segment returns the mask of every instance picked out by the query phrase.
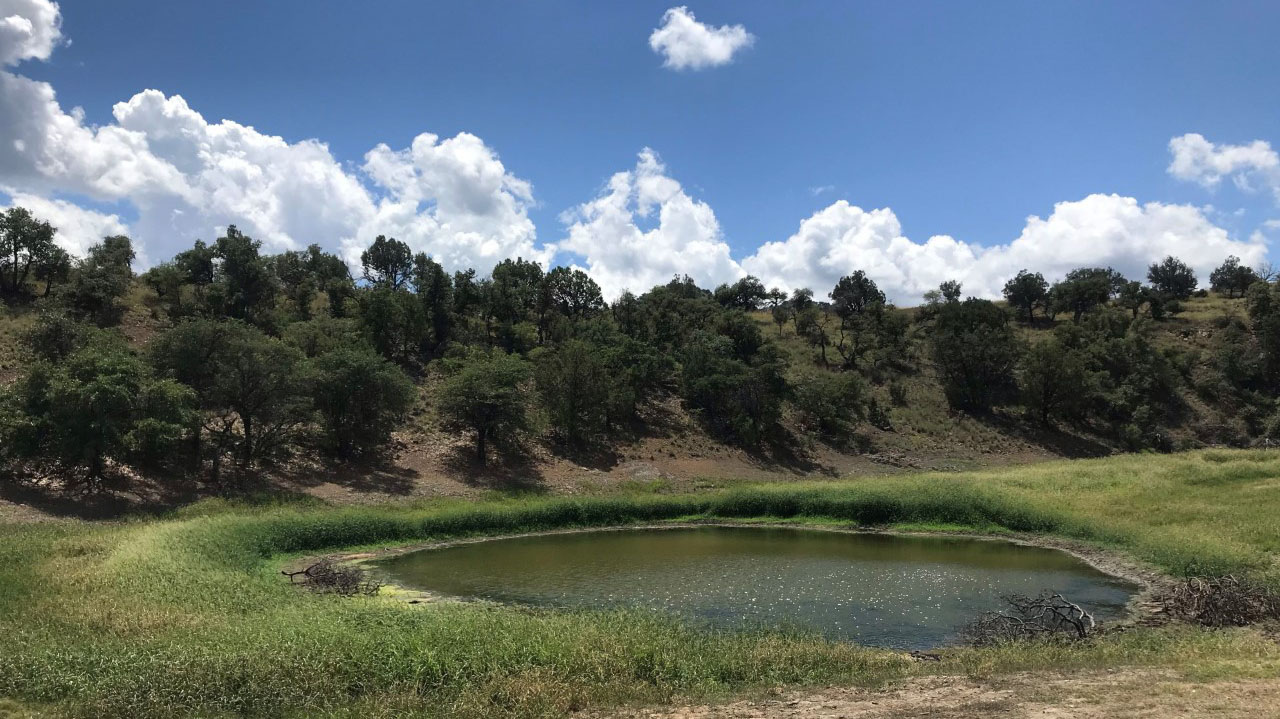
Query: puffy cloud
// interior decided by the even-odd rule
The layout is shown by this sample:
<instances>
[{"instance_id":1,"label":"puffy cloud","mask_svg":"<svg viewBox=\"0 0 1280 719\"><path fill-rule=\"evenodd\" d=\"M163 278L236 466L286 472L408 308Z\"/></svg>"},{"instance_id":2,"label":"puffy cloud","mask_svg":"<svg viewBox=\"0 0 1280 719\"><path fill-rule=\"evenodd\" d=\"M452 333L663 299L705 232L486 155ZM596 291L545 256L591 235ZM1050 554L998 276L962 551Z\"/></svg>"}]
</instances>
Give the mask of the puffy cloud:
<instances>
[{"instance_id":1,"label":"puffy cloud","mask_svg":"<svg viewBox=\"0 0 1280 719\"><path fill-rule=\"evenodd\" d=\"M675 275L687 274L704 287L741 278L743 271L732 259L718 222L710 206L689 196L678 182L667 175L666 167L654 151L644 148L634 169L615 173L597 197L562 215L562 220L569 225L567 238L559 244L559 249L581 255L586 263L586 270L601 286L606 298L614 299L626 289L642 291L668 281ZM657 223L652 222L656 210Z\"/></svg>"},{"instance_id":2,"label":"puffy cloud","mask_svg":"<svg viewBox=\"0 0 1280 719\"><path fill-rule=\"evenodd\" d=\"M342 248L349 261L358 261L359 252L377 233L400 237L417 250L429 252L452 269L473 265L482 272L503 256L521 255L547 263L553 249L536 245L534 227L526 212L533 200L530 184L507 172L496 153L478 138L466 133L442 141L434 134L421 134L403 151L380 145L369 152L360 171L343 167L320 140L291 142L230 120L209 122L179 96L148 89L113 107L114 123L99 127L88 126L79 108L64 112L51 85L0 70L0 191L28 198L70 193L108 202L125 201L137 211L129 233L152 257L166 257L200 237L208 238L233 223L273 252L313 243ZM0 50L10 56L46 57L57 39L58 15L53 3L0 0L0 19L13 5L27 8L10 24L35 27L19 42L0 32ZM52 15L40 15L31 9L52 8Z\"/></svg>"},{"instance_id":3,"label":"puffy cloud","mask_svg":"<svg viewBox=\"0 0 1280 719\"><path fill-rule=\"evenodd\" d=\"M1169 148L1173 157L1167 171L1178 179L1196 182L1208 188L1216 187L1224 177L1230 177L1239 188L1248 191L1256 190L1255 181L1272 190L1280 202L1280 156L1266 141L1256 140L1246 145L1215 144L1197 133L1190 133L1170 139Z\"/></svg>"},{"instance_id":4,"label":"puffy cloud","mask_svg":"<svg viewBox=\"0 0 1280 719\"><path fill-rule=\"evenodd\" d=\"M117 198L161 187L170 193L184 194L187 190L180 173L150 152L144 135L116 126L94 128L84 125L81 111L64 112L57 102L53 88L48 84L0 71L0 185L43 191L61 190L103 198Z\"/></svg>"},{"instance_id":5,"label":"puffy cloud","mask_svg":"<svg viewBox=\"0 0 1280 719\"><path fill-rule=\"evenodd\" d=\"M785 241L768 243L742 262L743 269L760 277L768 286L811 287L820 295L835 284L839 277L856 269L865 270L895 302L913 303L926 291L949 279L961 280L968 295L997 298L1005 281L1023 268L1044 273L1051 281L1080 266L1110 266L1137 280L1144 277L1148 264L1172 253L1196 269L1202 279L1229 254L1239 255L1246 263L1255 264L1265 259L1267 248L1256 236L1247 241L1233 240L1225 230L1212 224L1197 207L1153 202L1140 205L1135 198L1095 193L1078 201L1057 203L1048 218L1029 217L1020 235L1010 243L985 247L962 242L948 236L935 236L920 244L902 236L898 217L888 208L866 211L841 200L802 221L797 232Z\"/></svg>"},{"instance_id":6,"label":"puffy cloud","mask_svg":"<svg viewBox=\"0 0 1280 719\"><path fill-rule=\"evenodd\" d=\"M752 273L768 286L788 289L808 287L823 297L841 277L859 269L867 273L895 303L915 304L925 292L948 280L961 280L968 295L998 299L1005 282L1023 268L1040 272L1052 281L1081 266L1110 266L1135 279L1144 279L1147 267L1167 255L1176 255L1192 266L1203 279L1231 253L1252 265L1264 261L1268 249L1259 232L1246 241L1233 238L1195 206L1153 202L1142 204L1132 197L1097 193L1076 201L1057 203L1048 217L1030 216L1018 237L1004 244L981 246L940 234L920 243L904 236L899 219L891 208L865 210L842 199L812 214L785 240L765 243L739 262L733 258L711 207L690 197L653 151L646 147L633 170L616 173L596 198L561 216L569 230L558 249L578 254L610 300L625 290L641 292L678 274L688 274L706 288Z\"/></svg>"},{"instance_id":7,"label":"puffy cloud","mask_svg":"<svg viewBox=\"0 0 1280 719\"><path fill-rule=\"evenodd\" d=\"M843 276L862 269L891 297L899 301L914 298L945 280L955 277L956 268L968 267L977 263L974 248L944 236L933 237L923 244L913 242L902 235L900 223L893 210L886 208L867 211L841 199L802 221L797 232L784 241L766 243L742 262L744 270L759 277L767 286L791 289L809 286L821 297Z\"/></svg>"},{"instance_id":8,"label":"puffy cloud","mask_svg":"<svg viewBox=\"0 0 1280 719\"><path fill-rule=\"evenodd\" d=\"M107 214L84 208L65 200L52 199L21 193L12 195L9 205L0 209L16 206L24 207L32 212L34 216L47 221L57 229L54 242L75 256L83 256L91 246L101 241L104 237L128 234L129 228L117 214Z\"/></svg>"},{"instance_id":9,"label":"puffy cloud","mask_svg":"<svg viewBox=\"0 0 1280 719\"><path fill-rule=\"evenodd\" d=\"M1086 265L1109 265L1135 279L1144 278L1148 264L1168 255L1177 256L1194 268L1202 280L1207 281L1209 273L1229 255L1233 254L1250 264L1257 264L1266 257L1266 245L1233 239L1226 230L1211 223L1198 207L1152 202L1140 204L1134 198L1111 195L1093 194L1079 201L1057 203L1049 218L1030 217L1019 237L1006 249L992 248L1002 252L1005 266L1015 270L1024 266L1059 275L1075 267Z\"/></svg>"},{"instance_id":10,"label":"puffy cloud","mask_svg":"<svg viewBox=\"0 0 1280 719\"><path fill-rule=\"evenodd\" d=\"M135 232L146 245L171 242L181 245L233 223L272 250L288 249L314 242L330 245L355 234L362 222L373 215L373 202L363 183L340 166L323 143L313 140L292 143L228 120L210 124L179 96L168 97L149 89L113 107L117 124L111 128L141 138L145 157L155 158L163 170L152 174L137 173L121 196L132 201L140 213Z\"/></svg>"},{"instance_id":11,"label":"puffy cloud","mask_svg":"<svg viewBox=\"0 0 1280 719\"><path fill-rule=\"evenodd\" d=\"M474 267L483 272L504 258L520 256L548 265L555 248L536 245L536 230L526 211L533 203L531 184L507 172L496 153L479 138L466 132L445 140L427 132L416 137L409 148L397 152L382 143L365 155L364 173L389 194L378 202L374 215L346 245L346 254L353 263L376 234L391 234L417 248L425 248L443 264L451 268ZM426 203L431 207L424 211L418 209Z\"/></svg>"},{"instance_id":12,"label":"puffy cloud","mask_svg":"<svg viewBox=\"0 0 1280 719\"><path fill-rule=\"evenodd\" d=\"M692 69L697 70L728 64L737 52L751 46L756 38L741 25L714 27L698 22L692 12L685 6L669 8L663 16L661 25L653 31L649 38L650 47L664 58L664 66L676 70Z\"/></svg>"},{"instance_id":13,"label":"puffy cloud","mask_svg":"<svg viewBox=\"0 0 1280 719\"><path fill-rule=\"evenodd\" d=\"M0 0L0 65L6 66L30 59L47 60L61 39L60 24L60 13L57 4L49 0Z\"/></svg>"}]
</instances>

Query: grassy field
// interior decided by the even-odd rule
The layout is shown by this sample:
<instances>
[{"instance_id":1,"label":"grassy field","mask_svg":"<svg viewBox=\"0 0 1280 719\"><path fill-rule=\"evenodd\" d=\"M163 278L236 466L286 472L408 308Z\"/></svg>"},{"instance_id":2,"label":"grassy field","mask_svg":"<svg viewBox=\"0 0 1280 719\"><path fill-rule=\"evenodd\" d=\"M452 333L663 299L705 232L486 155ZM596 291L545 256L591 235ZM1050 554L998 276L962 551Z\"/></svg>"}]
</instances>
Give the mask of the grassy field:
<instances>
[{"instance_id":1,"label":"grassy field","mask_svg":"<svg viewBox=\"0 0 1280 719\"><path fill-rule=\"evenodd\" d=\"M687 517L835 519L861 525L1010 530L1074 538L1120 550L1173 574L1242 573L1279 587L1280 452L1207 451L1169 456L1134 455L965 474L927 474L818 483L740 487L701 495L622 494L575 499L526 498L354 508L201 502L166 518L107 524L57 523L0 527L0 716L166 717L175 716L475 716L552 717L571 710L729 694L780 685L873 685L923 672L983 675L1048 668L1156 666L1203 678L1273 676L1280 672L1280 645L1257 630L1210 631L1186 627L1137 629L1080 645L1032 645L946 650L943 662L915 663L902 654L801 636L717 634L699 631L653 615L623 612L559 612L445 603L412 605L387 597L345 599L301 593L277 573L288 558L348 548L558 527L612 525Z\"/></svg>"}]
</instances>

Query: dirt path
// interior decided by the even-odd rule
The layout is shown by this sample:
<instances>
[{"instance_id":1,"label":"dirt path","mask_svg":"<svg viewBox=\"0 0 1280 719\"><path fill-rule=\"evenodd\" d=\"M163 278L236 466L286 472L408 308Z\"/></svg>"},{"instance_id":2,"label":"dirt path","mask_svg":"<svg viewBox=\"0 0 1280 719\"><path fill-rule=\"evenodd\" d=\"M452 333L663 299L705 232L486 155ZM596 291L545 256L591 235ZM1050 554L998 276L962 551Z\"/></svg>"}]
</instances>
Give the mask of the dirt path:
<instances>
[{"instance_id":1,"label":"dirt path","mask_svg":"<svg viewBox=\"0 0 1280 719\"><path fill-rule=\"evenodd\" d=\"M1021 674L979 680L962 677L930 677L911 680L887 690L833 688L725 704L658 709L642 709L598 716L611 719L931 719L1161 719L1169 718L1266 719L1280 717L1280 679L1228 681L1202 683L1186 681L1171 673L1148 671L1115 671L1103 673L1053 675Z\"/></svg>"}]
</instances>

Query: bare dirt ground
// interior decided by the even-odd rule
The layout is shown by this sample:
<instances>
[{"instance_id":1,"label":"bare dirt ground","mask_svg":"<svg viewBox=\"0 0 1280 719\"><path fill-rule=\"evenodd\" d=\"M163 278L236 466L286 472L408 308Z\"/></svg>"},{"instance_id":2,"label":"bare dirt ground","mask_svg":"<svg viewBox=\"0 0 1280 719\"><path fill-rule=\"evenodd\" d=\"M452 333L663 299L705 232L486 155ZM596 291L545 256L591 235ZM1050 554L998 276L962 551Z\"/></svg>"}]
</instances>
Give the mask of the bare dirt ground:
<instances>
[{"instance_id":1,"label":"bare dirt ground","mask_svg":"<svg viewBox=\"0 0 1280 719\"><path fill-rule=\"evenodd\" d=\"M1014 442L998 451L985 452L957 446L921 447L907 453L892 446L904 438L874 429L863 429L863 448L837 448L815 443L796 455L782 457L751 452L714 441L693 426L680 425L615 445L607 451L577 455L566 454L547 442L530 441L513 454L482 467L474 459L468 438L439 431L412 429L398 433L391 454L374 463L342 463L317 457L300 456L245 488L249 492L310 496L332 504L371 504L443 497L476 498L493 491L521 491L562 495L593 494L632 490L675 492L709 489L745 482L818 480L935 470L946 471L1036 462L1060 458L1059 454L1034 445ZM13 483L0 482L0 522L41 521L58 518L111 519L127 514L159 512L216 493L214 488L186 479L131 475L91 496L61 492L56 481Z\"/></svg>"},{"instance_id":2,"label":"bare dirt ground","mask_svg":"<svg viewBox=\"0 0 1280 719\"><path fill-rule=\"evenodd\" d=\"M304 450L245 486L230 488L233 493L310 496L332 504L367 504L446 497L475 498L493 491L515 491L567 495L637 490L664 492L699 491L738 483L831 479L921 471L956 471L1108 453L1109 449L1080 437L1062 433L1026 434L1016 420L998 417L976 418L918 404L906 412L895 427L885 430L864 424L840 447L798 435L776 444L748 449L715 440L673 395L661 396L645 408L642 420L609 443L586 451L568 451L544 433L526 437L500 452L491 452L488 465L482 466L475 459L470 436L441 428L426 391L407 427L398 432L387 454L373 462L341 463ZM57 481L0 482L0 521L42 521L52 518L106 519L162 511L219 492L219 488L181 477L128 475L91 497L59 490ZM155 331L154 321L141 310L128 312L123 328L134 344L144 347Z\"/></svg>"},{"instance_id":3,"label":"bare dirt ground","mask_svg":"<svg viewBox=\"0 0 1280 719\"><path fill-rule=\"evenodd\" d=\"M1280 679L1201 682L1186 681L1171 673L1132 670L1077 674L1014 674L986 680L963 677L929 677L910 680L885 690L831 688L793 693L779 693L763 698L738 701L726 704L631 710L594 716L612 719L920 719L1152 719L1180 718L1257 719L1280 717Z\"/></svg>"},{"instance_id":4,"label":"bare dirt ground","mask_svg":"<svg viewBox=\"0 0 1280 719\"><path fill-rule=\"evenodd\" d=\"M790 451L750 451L713 440L674 402L668 402L663 420L650 423L640 435L593 452L567 453L547 441L528 441L517 451L507 453L505 459L482 467L473 459L470 439L429 426L398 432L395 452L378 468L321 465L297 467L277 480L281 487L336 503L393 501L397 499L441 496L470 498L491 490L520 490L558 494L586 494L638 488L665 491L696 491L742 482L816 480L934 470L951 471L1036 462L1076 455L1072 452L1025 439L1004 437L998 445L975 447L962 441L948 442L904 432L862 428L849 446L837 447L815 442Z\"/></svg>"}]
</instances>

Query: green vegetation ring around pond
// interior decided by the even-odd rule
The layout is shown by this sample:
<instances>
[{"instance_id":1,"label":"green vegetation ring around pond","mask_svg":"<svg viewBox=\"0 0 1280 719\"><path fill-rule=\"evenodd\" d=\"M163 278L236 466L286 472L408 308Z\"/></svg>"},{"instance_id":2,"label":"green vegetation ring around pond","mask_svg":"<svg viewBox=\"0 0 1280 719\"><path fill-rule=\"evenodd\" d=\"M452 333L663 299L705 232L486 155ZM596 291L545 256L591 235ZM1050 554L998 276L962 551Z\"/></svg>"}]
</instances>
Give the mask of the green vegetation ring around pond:
<instances>
[{"instance_id":1,"label":"green vegetation ring around pond","mask_svg":"<svg viewBox=\"0 0 1280 719\"><path fill-rule=\"evenodd\" d=\"M1131 456L967 474L934 474L737 488L703 495L628 495L327 509L203 502L164 518L112 524L54 523L0 526L0 696L15 706L9 713L97 717L246 716L561 716L575 709L723 694L779 685L874 684L923 672L971 673L1140 665L1167 667L1197 676L1275 675L1280 669L1280 646L1255 629L1208 630L1184 626L1136 629L1080 643L1020 643L984 649L950 648L939 662L917 663L904 654L795 634L733 634L701 631L654 614L623 611L553 611L447 603L416 605L381 597L346 599L300 592L278 573L281 565L302 556L460 537L655 522L686 517L823 519L869 526L957 527L1059 536L1119 550L1173 575L1241 574L1274 587L1278 585L1276 509L1280 504L1280 452L1221 452L1164 456Z\"/></svg>"}]
</instances>

